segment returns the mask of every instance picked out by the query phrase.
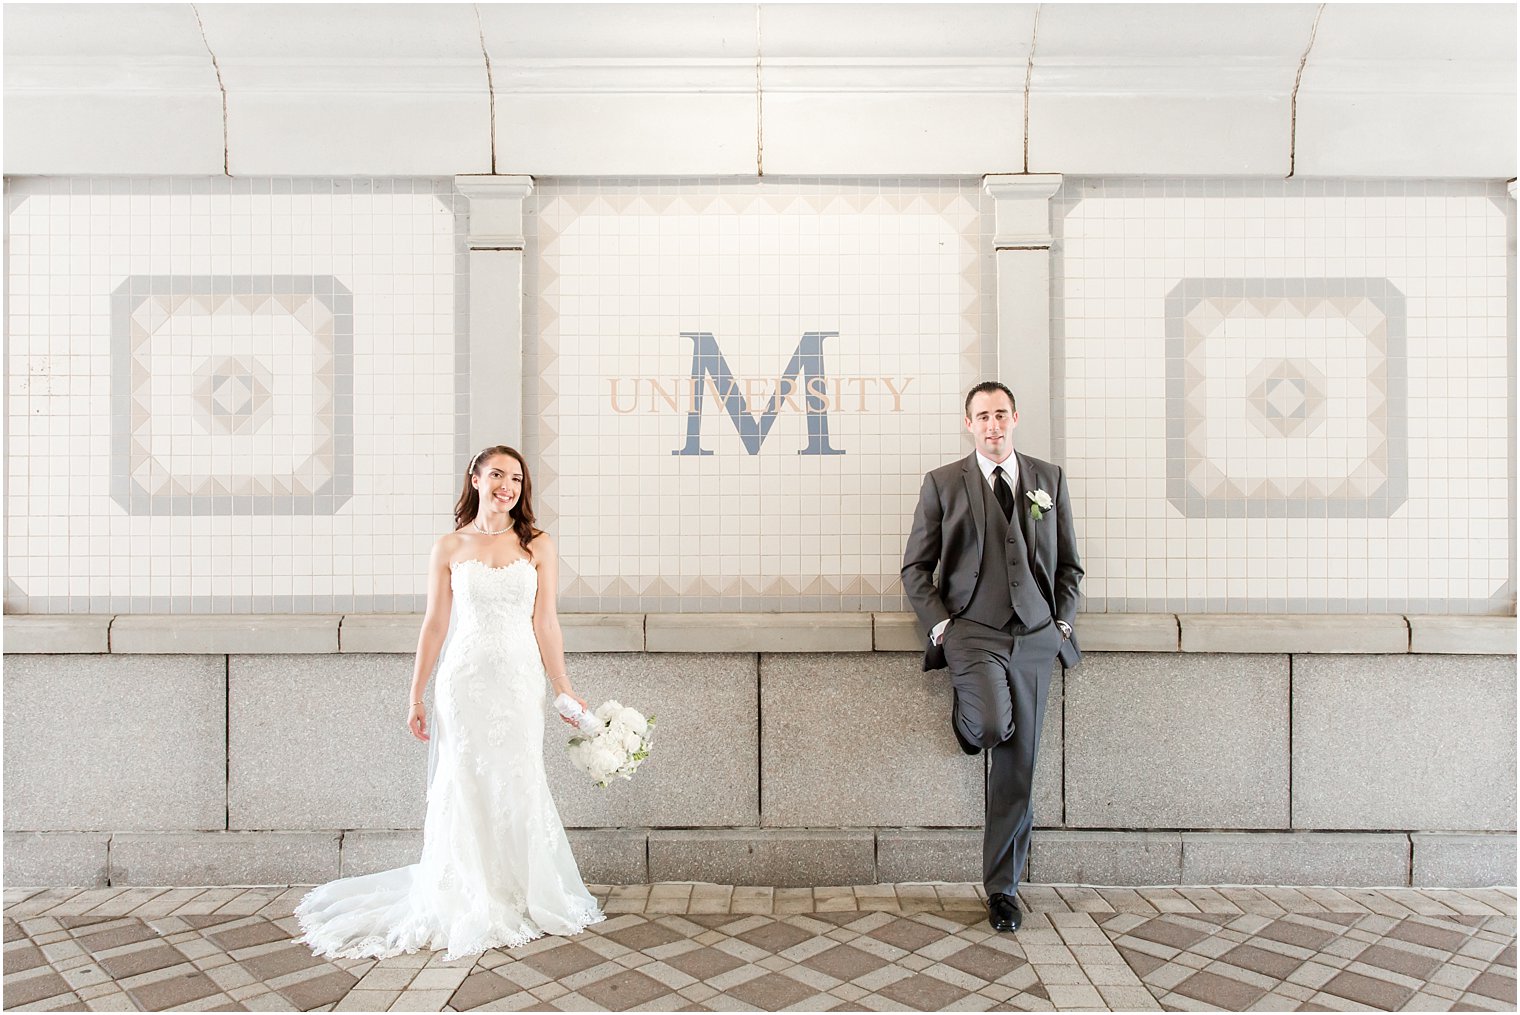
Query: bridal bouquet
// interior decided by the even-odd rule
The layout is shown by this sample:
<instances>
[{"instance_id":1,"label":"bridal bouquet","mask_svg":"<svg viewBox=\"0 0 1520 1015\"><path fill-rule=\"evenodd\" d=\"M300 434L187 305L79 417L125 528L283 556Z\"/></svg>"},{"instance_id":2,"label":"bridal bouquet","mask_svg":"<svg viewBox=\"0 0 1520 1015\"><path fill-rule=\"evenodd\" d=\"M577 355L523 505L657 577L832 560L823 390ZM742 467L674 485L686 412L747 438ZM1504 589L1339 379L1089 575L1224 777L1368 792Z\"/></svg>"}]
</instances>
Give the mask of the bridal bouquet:
<instances>
[{"instance_id":1,"label":"bridal bouquet","mask_svg":"<svg viewBox=\"0 0 1520 1015\"><path fill-rule=\"evenodd\" d=\"M571 737L567 747L573 764L600 786L606 787L613 778L629 779L649 754L652 746L654 719L611 699L593 710L582 709L577 702L565 695L559 695L555 702L556 709L575 723L582 732Z\"/></svg>"}]
</instances>

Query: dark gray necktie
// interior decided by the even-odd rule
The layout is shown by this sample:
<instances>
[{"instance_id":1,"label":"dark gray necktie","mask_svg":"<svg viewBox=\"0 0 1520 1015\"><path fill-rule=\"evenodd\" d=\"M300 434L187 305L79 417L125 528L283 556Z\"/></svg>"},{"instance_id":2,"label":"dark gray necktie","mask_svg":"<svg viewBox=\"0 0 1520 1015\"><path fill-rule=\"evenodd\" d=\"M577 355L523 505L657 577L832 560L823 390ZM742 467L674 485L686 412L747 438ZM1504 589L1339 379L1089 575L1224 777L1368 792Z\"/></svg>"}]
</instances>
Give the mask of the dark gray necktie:
<instances>
[{"instance_id":1,"label":"dark gray necktie","mask_svg":"<svg viewBox=\"0 0 1520 1015\"><path fill-rule=\"evenodd\" d=\"M1001 466L996 466L992 471L994 493L1007 521L1011 522L1014 509L1014 496Z\"/></svg>"}]
</instances>

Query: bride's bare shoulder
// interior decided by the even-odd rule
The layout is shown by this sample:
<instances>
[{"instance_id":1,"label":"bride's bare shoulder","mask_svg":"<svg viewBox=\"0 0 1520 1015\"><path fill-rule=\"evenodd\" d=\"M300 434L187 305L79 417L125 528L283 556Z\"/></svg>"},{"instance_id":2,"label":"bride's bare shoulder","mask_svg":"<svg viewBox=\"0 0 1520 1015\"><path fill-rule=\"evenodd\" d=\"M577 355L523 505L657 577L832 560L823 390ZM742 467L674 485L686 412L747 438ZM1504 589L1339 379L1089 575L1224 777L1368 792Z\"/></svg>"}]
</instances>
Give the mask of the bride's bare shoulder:
<instances>
[{"instance_id":1,"label":"bride's bare shoulder","mask_svg":"<svg viewBox=\"0 0 1520 1015\"><path fill-rule=\"evenodd\" d=\"M536 559L543 557L553 558L557 552L555 543L547 532L539 531L530 542L528 549L531 555Z\"/></svg>"},{"instance_id":2,"label":"bride's bare shoulder","mask_svg":"<svg viewBox=\"0 0 1520 1015\"><path fill-rule=\"evenodd\" d=\"M467 538L462 531L454 531L440 536L435 542L433 548L433 557L435 561L449 561L455 558L460 550L464 547Z\"/></svg>"}]
</instances>

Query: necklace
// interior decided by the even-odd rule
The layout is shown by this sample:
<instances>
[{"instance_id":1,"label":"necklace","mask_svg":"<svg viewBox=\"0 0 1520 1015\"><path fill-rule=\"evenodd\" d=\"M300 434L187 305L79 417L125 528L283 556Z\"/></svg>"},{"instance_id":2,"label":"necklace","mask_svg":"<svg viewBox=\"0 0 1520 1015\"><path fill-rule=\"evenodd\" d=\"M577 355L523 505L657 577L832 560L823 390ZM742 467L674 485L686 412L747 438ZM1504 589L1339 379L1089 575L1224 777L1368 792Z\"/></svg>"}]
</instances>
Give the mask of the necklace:
<instances>
[{"instance_id":1,"label":"necklace","mask_svg":"<svg viewBox=\"0 0 1520 1015\"><path fill-rule=\"evenodd\" d=\"M504 534L512 529L510 523L507 527L497 531L492 531L482 527L478 518L472 523L476 529L484 534L494 536Z\"/></svg>"}]
</instances>

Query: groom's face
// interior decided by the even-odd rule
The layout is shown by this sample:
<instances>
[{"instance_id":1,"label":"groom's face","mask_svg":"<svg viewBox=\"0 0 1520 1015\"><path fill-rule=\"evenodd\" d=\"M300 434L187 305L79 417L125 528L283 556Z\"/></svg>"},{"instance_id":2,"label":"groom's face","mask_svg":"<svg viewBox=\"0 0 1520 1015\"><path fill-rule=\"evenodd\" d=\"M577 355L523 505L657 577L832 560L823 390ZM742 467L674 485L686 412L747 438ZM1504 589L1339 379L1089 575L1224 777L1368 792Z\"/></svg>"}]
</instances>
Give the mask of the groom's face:
<instances>
[{"instance_id":1,"label":"groom's face","mask_svg":"<svg viewBox=\"0 0 1520 1015\"><path fill-rule=\"evenodd\" d=\"M966 420L967 429L971 434L977 450L991 461L1001 463L1012 453L1011 433L1017 424L1018 416L1008 396L1002 391L978 392L971 400L970 413Z\"/></svg>"}]
</instances>

